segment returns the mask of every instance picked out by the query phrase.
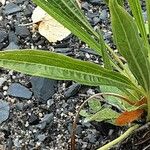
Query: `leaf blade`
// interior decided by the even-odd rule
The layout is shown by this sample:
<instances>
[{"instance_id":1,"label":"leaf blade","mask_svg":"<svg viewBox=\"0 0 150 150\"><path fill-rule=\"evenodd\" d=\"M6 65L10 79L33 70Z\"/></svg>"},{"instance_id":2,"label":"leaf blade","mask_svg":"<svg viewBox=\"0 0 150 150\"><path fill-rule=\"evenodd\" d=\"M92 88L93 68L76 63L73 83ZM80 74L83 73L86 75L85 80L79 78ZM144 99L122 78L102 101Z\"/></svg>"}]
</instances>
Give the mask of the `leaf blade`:
<instances>
[{"instance_id":1,"label":"leaf blade","mask_svg":"<svg viewBox=\"0 0 150 150\"><path fill-rule=\"evenodd\" d=\"M111 0L109 4L110 8L111 15L112 27L114 38L119 51L127 61L130 69L133 74L137 80L140 85L147 91L149 91L150 89L150 82L149 71L150 65L147 58L148 53L147 49L144 44L138 33L138 30L136 25L133 19L123 8L119 6L116 0Z\"/></svg>"},{"instance_id":2,"label":"leaf blade","mask_svg":"<svg viewBox=\"0 0 150 150\"><path fill-rule=\"evenodd\" d=\"M140 1L138 0L128 0L129 2L130 7L132 11L134 17L137 25L141 34L142 37L146 46L148 46L149 45L146 31L144 21L142 14L142 9L141 8Z\"/></svg>"},{"instance_id":3,"label":"leaf blade","mask_svg":"<svg viewBox=\"0 0 150 150\"><path fill-rule=\"evenodd\" d=\"M85 117L85 122L94 121L98 121L99 122L103 121L116 119L119 115L120 114L115 111L109 108L103 108L103 109L92 115L86 118Z\"/></svg>"},{"instance_id":4,"label":"leaf blade","mask_svg":"<svg viewBox=\"0 0 150 150\"><path fill-rule=\"evenodd\" d=\"M81 61L82 60L76 60L72 58L51 52L49 52L38 50L22 50L20 51L10 51L0 52L0 66L6 68L11 69L32 75L45 77L62 80L73 80L75 81L83 84L96 86L100 84L109 85L113 84L115 86L122 86L128 88L135 89L136 87L132 84L130 80L124 76L116 72L111 71L103 68L93 63Z\"/></svg>"}]
</instances>

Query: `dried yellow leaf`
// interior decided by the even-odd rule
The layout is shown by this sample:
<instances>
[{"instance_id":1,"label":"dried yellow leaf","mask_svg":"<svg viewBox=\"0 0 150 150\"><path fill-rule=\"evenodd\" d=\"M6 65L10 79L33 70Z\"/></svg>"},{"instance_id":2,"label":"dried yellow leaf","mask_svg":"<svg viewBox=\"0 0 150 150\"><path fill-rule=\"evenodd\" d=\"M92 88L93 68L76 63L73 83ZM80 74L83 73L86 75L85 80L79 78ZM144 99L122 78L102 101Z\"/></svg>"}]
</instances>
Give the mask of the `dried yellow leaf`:
<instances>
[{"instance_id":1,"label":"dried yellow leaf","mask_svg":"<svg viewBox=\"0 0 150 150\"><path fill-rule=\"evenodd\" d=\"M68 36L71 32L62 25L52 17L46 13L46 12L41 9L42 8L37 7L34 11L32 17L33 22L35 23L39 22L38 30L40 34L46 38L49 42L55 42L63 40L64 38Z\"/></svg>"}]
</instances>

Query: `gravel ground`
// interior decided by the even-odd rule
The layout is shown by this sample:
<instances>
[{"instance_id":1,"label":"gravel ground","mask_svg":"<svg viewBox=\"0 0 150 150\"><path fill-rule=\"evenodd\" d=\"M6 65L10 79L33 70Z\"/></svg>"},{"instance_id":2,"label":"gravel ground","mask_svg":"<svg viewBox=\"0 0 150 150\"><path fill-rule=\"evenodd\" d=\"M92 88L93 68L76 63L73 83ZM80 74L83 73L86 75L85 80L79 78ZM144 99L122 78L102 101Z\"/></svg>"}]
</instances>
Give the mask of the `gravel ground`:
<instances>
[{"instance_id":1,"label":"gravel ground","mask_svg":"<svg viewBox=\"0 0 150 150\"><path fill-rule=\"evenodd\" d=\"M70 147L70 135L72 126L72 122L78 108L83 101L93 94L100 92L98 87L93 87L85 86L69 81L59 81L36 77L29 76L9 70L0 68L0 99L1 99L0 103L8 102L7 109L3 112L5 117L9 114L8 119L1 123L0 128L0 150L68 150ZM29 0L7 0L5 5L0 3L0 50L15 49L23 49L27 48L36 49L42 49L52 51L76 58L102 64L101 59L97 54L87 47L87 45L77 39L75 36L71 35L64 39L63 41L55 43L50 43L37 32L33 32L32 25L24 26L20 26L20 24L26 24L32 22L31 17L33 11L36 6ZM109 141L117 137L122 132L121 128L105 123L99 123L93 122L84 124L82 116L77 125L77 150L94 150ZM115 48L112 42L112 35L110 27L109 16L108 9L102 0L87 0L82 3L82 7L88 19L93 27L99 25L102 29L105 41L110 45ZM133 145L140 136L137 134L136 138L131 138L134 140L125 141L123 146L118 145L115 149L138 149L139 145L132 147L133 146L128 147L128 143ZM141 150L144 147L140 147Z\"/></svg>"}]
</instances>

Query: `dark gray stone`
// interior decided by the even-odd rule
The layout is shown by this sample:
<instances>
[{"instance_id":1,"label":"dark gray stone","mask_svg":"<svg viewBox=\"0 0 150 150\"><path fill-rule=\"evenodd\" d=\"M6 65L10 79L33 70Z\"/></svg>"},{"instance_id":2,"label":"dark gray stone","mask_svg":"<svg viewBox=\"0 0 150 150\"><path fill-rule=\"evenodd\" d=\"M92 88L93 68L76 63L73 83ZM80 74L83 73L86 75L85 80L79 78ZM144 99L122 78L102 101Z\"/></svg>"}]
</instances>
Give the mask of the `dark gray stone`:
<instances>
[{"instance_id":1,"label":"dark gray stone","mask_svg":"<svg viewBox=\"0 0 150 150\"><path fill-rule=\"evenodd\" d=\"M89 133L87 137L89 141L89 142L94 144L97 140L96 139L96 135L95 135L91 133L92 134Z\"/></svg>"},{"instance_id":2,"label":"dark gray stone","mask_svg":"<svg viewBox=\"0 0 150 150\"><path fill-rule=\"evenodd\" d=\"M8 37L9 41L10 42L14 42L16 45L18 42L18 38L15 33L14 31L10 31L9 34L9 39Z\"/></svg>"},{"instance_id":3,"label":"dark gray stone","mask_svg":"<svg viewBox=\"0 0 150 150\"><path fill-rule=\"evenodd\" d=\"M77 94L81 86L80 84L76 83L72 85L64 92L64 96L67 98L68 98Z\"/></svg>"},{"instance_id":4,"label":"dark gray stone","mask_svg":"<svg viewBox=\"0 0 150 150\"><path fill-rule=\"evenodd\" d=\"M93 20L93 24L94 26L98 24L101 20L100 17L94 17Z\"/></svg>"},{"instance_id":5,"label":"dark gray stone","mask_svg":"<svg viewBox=\"0 0 150 150\"><path fill-rule=\"evenodd\" d=\"M100 15L100 19L102 20L106 20L108 18L108 14L106 10L105 9L103 10L102 11Z\"/></svg>"},{"instance_id":6,"label":"dark gray stone","mask_svg":"<svg viewBox=\"0 0 150 150\"><path fill-rule=\"evenodd\" d=\"M87 2L83 2L81 5L82 8L88 11L89 9L89 4Z\"/></svg>"},{"instance_id":7,"label":"dark gray stone","mask_svg":"<svg viewBox=\"0 0 150 150\"><path fill-rule=\"evenodd\" d=\"M43 123L39 123L39 124L35 126L38 128L42 130L45 129L46 125L46 122L41 122Z\"/></svg>"},{"instance_id":8,"label":"dark gray stone","mask_svg":"<svg viewBox=\"0 0 150 150\"><path fill-rule=\"evenodd\" d=\"M89 11L88 10L87 17L93 19L95 17L99 17L100 16L98 11L93 13Z\"/></svg>"},{"instance_id":9,"label":"dark gray stone","mask_svg":"<svg viewBox=\"0 0 150 150\"><path fill-rule=\"evenodd\" d=\"M39 134L37 137L37 139L40 141L38 142L43 142L46 138L47 136L44 134Z\"/></svg>"},{"instance_id":10,"label":"dark gray stone","mask_svg":"<svg viewBox=\"0 0 150 150\"><path fill-rule=\"evenodd\" d=\"M24 106L23 103L17 103L16 105L16 109L22 111Z\"/></svg>"},{"instance_id":11,"label":"dark gray stone","mask_svg":"<svg viewBox=\"0 0 150 150\"><path fill-rule=\"evenodd\" d=\"M89 0L90 3L94 5L101 5L99 4L103 3L104 0Z\"/></svg>"},{"instance_id":12,"label":"dark gray stone","mask_svg":"<svg viewBox=\"0 0 150 150\"><path fill-rule=\"evenodd\" d=\"M94 50L87 48L80 48L80 51L94 55L98 55Z\"/></svg>"},{"instance_id":13,"label":"dark gray stone","mask_svg":"<svg viewBox=\"0 0 150 150\"><path fill-rule=\"evenodd\" d=\"M2 77L0 79L0 88L6 80L6 78Z\"/></svg>"},{"instance_id":14,"label":"dark gray stone","mask_svg":"<svg viewBox=\"0 0 150 150\"><path fill-rule=\"evenodd\" d=\"M9 115L9 113L10 107L8 103L2 100L0 100L0 124L6 120L8 119Z\"/></svg>"},{"instance_id":15,"label":"dark gray stone","mask_svg":"<svg viewBox=\"0 0 150 150\"><path fill-rule=\"evenodd\" d=\"M16 4L9 2L11 3L8 3L5 7L4 13L8 15L21 11L21 8Z\"/></svg>"},{"instance_id":16,"label":"dark gray stone","mask_svg":"<svg viewBox=\"0 0 150 150\"><path fill-rule=\"evenodd\" d=\"M33 77L31 78L32 90L33 92L35 97L37 98L39 102L44 103L46 103L48 99L49 99L53 96L55 92L55 88L57 84L57 82L58 81L45 78L37 77Z\"/></svg>"},{"instance_id":17,"label":"dark gray stone","mask_svg":"<svg viewBox=\"0 0 150 150\"><path fill-rule=\"evenodd\" d=\"M9 87L7 91L7 94L11 96L18 97L22 98L29 99L32 97L32 93L29 89L22 85L18 83L12 83Z\"/></svg>"},{"instance_id":18,"label":"dark gray stone","mask_svg":"<svg viewBox=\"0 0 150 150\"><path fill-rule=\"evenodd\" d=\"M26 10L25 8L24 13L26 17L30 17L32 15L32 11L33 11L30 7L26 7Z\"/></svg>"},{"instance_id":19,"label":"dark gray stone","mask_svg":"<svg viewBox=\"0 0 150 150\"><path fill-rule=\"evenodd\" d=\"M53 105L54 104L54 100L53 99L49 99L47 102L47 106L49 107Z\"/></svg>"},{"instance_id":20,"label":"dark gray stone","mask_svg":"<svg viewBox=\"0 0 150 150\"><path fill-rule=\"evenodd\" d=\"M26 26L17 26L16 25L15 30L16 35L21 36L19 37L25 38L29 36L31 36L30 32Z\"/></svg>"},{"instance_id":21,"label":"dark gray stone","mask_svg":"<svg viewBox=\"0 0 150 150\"><path fill-rule=\"evenodd\" d=\"M69 48L57 48L56 47L55 52L60 53L66 53L71 52L71 49Z\"/></svg>"},{"instance_id":22,"label":"dark gray stone","mask_svg":"<svg viewBox=\"0 0 150 150\"><path fill-rule=\"evenodd\" d=\"M8 35L5 30L0 30L0 43L4 42L6 40L8 36Z\"/></svg>"},{"instance_id":23,"label":"dark gray stone","mask_svg":"<svg viewBox=\"0 0 150 150\"><path fill-rule=\"evenodd\" d=\"M30 125L37 125L39 123L39 119L38 116L34 115L36 114L31 114L31 115L28 120Z\"/></svg>"},{"instance_id":24,"label":"dark gray stone","mask_svg":"<svg viewBox=\"0 0 150 150\"><path fill-rule=\"evenodd\" d=\"M47 114L41 119L40 123L46 122L46 124L52 124L54 120L54 114L52 113L48 114Z\"/></svg>"},{"instance_id":25,"label":"dark gray stone","mask_svg":"<svg viewBox=\"0 0 150 150\"><path fill-rule=\"evenodd\" d=\"M19 4L23 4L26 0L16 0L16 3Z\"/></svg>"},{"instance_id":26,"label":"dark gray stone","mask_svg":"<svg viewBox=\"0 0 150 150\"><path fill-rule=\"evenodd\" d=\"M8 43L10 44L4 49L7 50L19 49L19 46L13 42Z\"/></svg>"}]
</instances>

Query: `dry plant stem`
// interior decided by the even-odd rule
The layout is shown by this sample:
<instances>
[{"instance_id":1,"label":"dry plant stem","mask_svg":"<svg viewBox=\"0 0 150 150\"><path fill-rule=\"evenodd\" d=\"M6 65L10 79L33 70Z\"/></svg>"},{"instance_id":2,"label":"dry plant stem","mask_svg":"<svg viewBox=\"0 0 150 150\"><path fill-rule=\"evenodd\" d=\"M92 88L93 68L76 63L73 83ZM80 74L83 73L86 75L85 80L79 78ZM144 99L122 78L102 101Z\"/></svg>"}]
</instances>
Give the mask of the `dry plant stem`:
<instances>
[{"instance_id":1,"label":"dry plant stem","mask_svg":"<svg viewBox=\"0 0 150 150\"><path fill-rule=\"evenodd\" d=\"M107 150L114 146L116 144L122 141L126 138L131 134L132 134L132 132L136 130L139 126L140 125L135 125L131 127L127 130L127 131L120 136L114 140L105 145L98 149L96 150Z\"/></svg>"},{"instance_id":2,"label":"dry plant stem","mask_svg":"<svg viewBox=\"0 0 150 150\"><path fill-rule=\"evenodd\" d=\"M78 3L79 8L81 8L81 5L80 0L76 0L77 5Z\"/></svg>"},{"instance_id":3,"label":"dry plant stem","mask_svg":"<svg viewBox=\"0 0 150 150\"><path fill-rule=\"evenodd\" d=\"M81 110L87 102L95 97L106 96L112 96L117 97L131 103L133 102L129 102L131 101L125 97L118 94L112 93L99 93L97 94L96 94L90 97L82 103L78 110L73 122L72 130L71 141L71 150L76 150L75 134L76 132L77 121L79 117L79 114Z\"/></svg>"}]
</instances>

